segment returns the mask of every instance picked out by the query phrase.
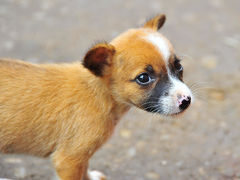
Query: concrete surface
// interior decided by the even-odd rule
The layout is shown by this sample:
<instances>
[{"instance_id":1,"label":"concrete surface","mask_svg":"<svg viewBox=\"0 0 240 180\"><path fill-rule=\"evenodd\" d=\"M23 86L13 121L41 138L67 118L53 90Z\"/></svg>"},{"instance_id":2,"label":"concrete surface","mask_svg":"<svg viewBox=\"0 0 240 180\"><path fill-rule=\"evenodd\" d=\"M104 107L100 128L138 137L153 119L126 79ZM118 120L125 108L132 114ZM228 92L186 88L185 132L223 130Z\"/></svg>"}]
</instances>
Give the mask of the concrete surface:
<instances>
[{"instance_id":1,"label":"concrete surface","mask_svg":"<svg viewBox=\"0 0 240 180\"><path fill-rule=\"evenodd\" d=\"M166 13L167 21L162 31L174 45L178 54L182 57L185 71L184 79L192 88L196 96L195 102L191 109L180 119L165 119L134 109L123 118L111 139L91 160L91 168L103 171L111 180L153 180L157 179L170 180L235 180L240 179L240 96L240 1L236 0L167 0L152 0L148 1L138 0L126 1L114 0L110 1L104 0L95 1L71 0L0 0L0 56L23 59L27 61L39 63L46 62L70 62L76 60L80 60L88 48L97 40L110 40L120 33L129 28L136 27L143 23L144 19L158 13ZM6 178L32 180L54 179L54 173L49 160L21 155L0 155L0 178Z\"/></svg>"}]
</instances>

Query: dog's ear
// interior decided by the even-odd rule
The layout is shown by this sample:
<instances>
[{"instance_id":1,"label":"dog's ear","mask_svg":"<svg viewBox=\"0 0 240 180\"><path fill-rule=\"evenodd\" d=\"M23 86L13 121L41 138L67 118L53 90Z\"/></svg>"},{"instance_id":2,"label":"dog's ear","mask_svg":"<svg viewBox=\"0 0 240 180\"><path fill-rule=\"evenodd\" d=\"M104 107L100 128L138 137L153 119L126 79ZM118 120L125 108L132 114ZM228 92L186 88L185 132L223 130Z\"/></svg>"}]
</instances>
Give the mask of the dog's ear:
<instances>
[{"instance_id":1,"label":"dog's ear","mask_svg":"<svg viewBox=\"0 0 240 180\"><path fill-rule=\"evenodd\" d=\"M106 66L110 66L112 62L113 56L115 54L115 50L114 46L111 45L106 43L101 43L92 47L86 54L84 58L83 65L87 68L94 74L97 76L103 76L104 74L104 70Z\"/></svg>"},{"instance_id":2,"label":"dog's ear","mask_svg":"<svg viewBox=\"0 0 240 180\"><path fill-rule=\"evenodd\" d=\"M150 28L156 31L158 31L163 25L165 23L166 17L164 14L159 14L150 19L145 23L143 27L146 28Z\"/></svg>"}]
</instances>

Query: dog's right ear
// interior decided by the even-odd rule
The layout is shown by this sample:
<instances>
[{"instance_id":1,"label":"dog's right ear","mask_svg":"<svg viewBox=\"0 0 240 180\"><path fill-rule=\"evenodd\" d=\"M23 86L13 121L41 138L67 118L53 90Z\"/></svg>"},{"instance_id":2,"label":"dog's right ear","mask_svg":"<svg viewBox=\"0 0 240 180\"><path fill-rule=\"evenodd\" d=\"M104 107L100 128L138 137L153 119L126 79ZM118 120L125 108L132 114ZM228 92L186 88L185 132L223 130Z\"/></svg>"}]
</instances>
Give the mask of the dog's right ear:
<instances>
[{"instance_id":1,"label":"dog's right ear","mask_svg":"<svg viewBox=\"0 0 240 180\"><path fill-rule=\"evenodd\" d=\"M167 17L163 14L159 14L157 15L146 22L143 27L146 28L150 28L156 31L157 31L164 25L166 18Z\"/></svg>"},{"instance_id":2,"label":"dog's right ear","mask_svg":"<svg viewBox=\"0 0 240 180\"><path fill-rule=\"evenodd\" d=\"M113 55L115 54L115 50L114 46L111 45L106 43L100 43L91 48L86 54L83 61L83 65L87 68L94 74L97 76L102 76L104 75L104 71L106 68L106 67L111 65L112 63Z\"/></svg>"}]
</instances>

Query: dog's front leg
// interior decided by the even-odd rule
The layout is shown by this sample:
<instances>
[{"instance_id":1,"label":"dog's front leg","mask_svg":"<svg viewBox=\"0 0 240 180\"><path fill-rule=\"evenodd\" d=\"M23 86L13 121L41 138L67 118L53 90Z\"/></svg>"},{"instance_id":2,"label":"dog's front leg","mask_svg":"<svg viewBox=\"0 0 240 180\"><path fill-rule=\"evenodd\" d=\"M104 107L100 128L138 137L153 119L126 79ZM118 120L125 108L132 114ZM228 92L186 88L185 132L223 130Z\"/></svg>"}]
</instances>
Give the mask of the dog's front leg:
<instances>
[{"instance_id":1,"label":"dog's front leg","mask_svg":"<svg viewBox=\"0 0 240 180\"><path fill-rule=\"evenodd\" d=\"M87 167L84 175L83 180L106 180L106 176L102 173L98 171L93 171L87 170Z\"/></svg>"},{"instance_id":2,"label":"dog's front leg","mask_svg":"<svg viewBox=\"0 0 240 180\"><path fill-rule=\"evenodd\" d=\"M70 156L69 152L60 151L56 151L52 156L52 160L56 170L57 174L61 180L106 180L106 178L104 174L98 171L89 171L88 168L88 161L87 154L83 153L71 154Z\"/></svg>"},{"instance_id":3,"label":"dog's front leg","mask_svg":"<svg viewBox=\"0 0 240 180\"><path fill-rule=\"evenodd\" d=\"M83 180L86 172L87 172L87 168L88 162L87 164L87 159L83 158L79 158L79 157L83 157L85 156L81 156L78 152L77 156L76 154L73 155L63 151L56 151L52 156L52 160L56 170L58 177L62 180Z\"/></svg>"}]
</instances>

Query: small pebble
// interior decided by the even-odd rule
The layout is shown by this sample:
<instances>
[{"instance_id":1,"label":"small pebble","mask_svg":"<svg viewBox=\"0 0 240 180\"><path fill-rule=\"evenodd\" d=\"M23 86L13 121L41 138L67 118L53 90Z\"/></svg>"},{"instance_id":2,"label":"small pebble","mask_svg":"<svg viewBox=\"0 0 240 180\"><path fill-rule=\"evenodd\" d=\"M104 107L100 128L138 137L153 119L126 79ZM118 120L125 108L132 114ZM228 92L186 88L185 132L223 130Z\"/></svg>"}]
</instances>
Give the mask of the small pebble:
<instances>
[{"instance_id":1,"label":"small pebble","mask_svg":"<svg viewBox=\"0 0 240 180\"><path fill-rule=\"evenodd\" d=\"M219 89L211 89L210 91L209 89L209 94L212 100L221 101L223 101L225 98L225 92L223 90Z\"/></svg>"},{"instance_id":2,"label":"small pebble","mask_svg":"<svg viewBox=\"0 0 240 180\"><path fill-rule=\"evenodd\" d=\"M234 175L234 169L232 168L226 168L225 170L224 168L223 174L228 177L233 177Z\"/></svg>"},{"instance_id":3,"label":"small pebble","mask_svg":"<svg viewBox=\"0 0 240 180\"><path fill-rule=\"evenodd\" d=\"M162 162L161 160L161 164L164 166L167 165L167 161L163 160Z\"/></svg>"},{"instance_id":4,"label":"small pebble","mask_svg":"<svg viewBox=\"0 0 240 180\"><path fill-rule=\"evenodd\" d=\"M224 39L224 43L228 46L234 48L238 48L240 45L240 41L238 39L231 37L225 37Z\"/></svg>"},{"instance_id":5,"label":"small pebble","mask_svg":"<svg viewBox=\"0 0 240 180\"><path fill-rule=\"evenodd\" d=\"M126 138L124 139L129 139L130 138L132 134L130 130L126 129L122 129L120 132L121 137Z\"/></svg>"},{"instance_id":6,"label":"small pebble","mask_svg":"<svg viewBox=\"0 0 240 180\"><path fill-rule=\"evenodd\" d=\"M183 164L183 162L182 161L178 161L176 164L177 167L181 167Z\"/></svg>"},{"instance_id":7,"label":"small pebble","mask_svg":"<svg viewBox=\"0 0 240 180\"><path fill-rule=\"evenodd\" d=\"M20 167L14 170L16 171L14 173L17 178L24 178L26 175L26 169L24 167Z\"/></svg>"},{"instance_id":8,"label":"small pebble","mask_svg":"<svg viewBox=\"0 0 240 180\"><path fill-rule=\"evenodd\" d=\"M132 148L129 148L128 153L128 154L130 157L134 157L136 154L136 150L133 146Z\"/></svg>"},{"instance_id":9,"label":"small pebble","mask_svg":"<svg viewBox=\"0 0 240 180\"><path fill-rule=\"evenodd\" d=\"M149 172L145 174L146 178L156 180L154 179L159 179L160 178L159 174L158 174L154 172Z\"/></svg>"},{"instance_id":10,"label":"small pebble","mask_svg":"<svg viewBox=\"0 0 240 180\"><path fill-rule=\"evenodd\" d=\"M212 69L216 68L217 64L218 64L217 59L217 57L213 55L209 55L204 57L201 59L201 62L204 68L208 69Z\"/></svg>"},{"instance_id":11,"label":"small pebble","mask_svg":"<svg viewBox=\"0 0 240 180\"><path fill-rule=\"evenodd\" d=\"M13 41L6 41L4 45L7 51L8 50L12 50L13 49L15 45Z\"/></svg>"},{"instance_id":12,"label":"small pebble","mask_svg":"<svg viewBox=\"0 0 240 180\"><path fill-rule=\"evenodd\" d=\"M4 159L4 162L9 163L14 163L12 164L17 163L21 163L22 161L22 159L18 158L10 157L12 158L8 158Z\"/></svg>"},{"instance_id":13,"label":"small pebble","mask_svg":"<svg viewBox=\"0 0 240 180\"><path fill-rule=\"evenodd\" d=\"M205 175L206 173L203 167L199 167L201 168L198 168L198 173L201 175Z\"/></svg>"}]
</instances>

